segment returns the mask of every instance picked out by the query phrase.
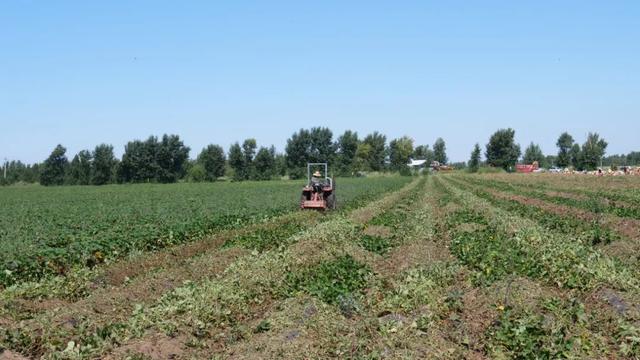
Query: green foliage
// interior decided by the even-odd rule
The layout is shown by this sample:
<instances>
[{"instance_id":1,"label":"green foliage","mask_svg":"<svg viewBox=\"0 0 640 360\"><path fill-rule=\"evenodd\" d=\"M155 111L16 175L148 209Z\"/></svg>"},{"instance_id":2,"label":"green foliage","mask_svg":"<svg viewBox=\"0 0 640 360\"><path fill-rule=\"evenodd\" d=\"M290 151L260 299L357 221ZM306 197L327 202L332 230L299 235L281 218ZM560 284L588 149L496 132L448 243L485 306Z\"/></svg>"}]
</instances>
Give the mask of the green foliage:
<instances>
[{"instance_id":1,"label":"green foliage","mask_svg":"<svg viewBox=\"0 0 640 360\"><path fill-rule=\"evenodd\" d=\"M317 265L296 273L292 273L286 278L291 291L304 291L330 304L337 304L341 296L348 296L364 288L372 271L365 265L358 262L349 255L344 255L333 260L322 262Z\"/></svg>"},{"instance_id":2,"label":"green foliage","mask_svg":"<svg viewBox=\"0 0 640 360\"><path fill-rule=\"evenodd\" d=\"M408 175L410 172L408 165L410 159L413 153L413 140L405 135L404 137L392 140L389 145L390 160L390 164L392 169L398 171L404 175Z\"/></svg>"},{"instance_id":3,"label":"green foliage","mask_svg":"<svg viewBox=\"0 0 640 360\"><path fill-rule=\"evenodd\" d=\"M583 167L584 162L583 155L580 145L576 143L571 147L570 154L571 164L575 169L579 170L583 170L584 166Z\"/></svg>"},{"instance_id":4,"label":"green foliage","mask_svg":"<svg viewBox=\"0 0 640 360\"><path fill-rule=\"evenodd\" d=\"M378 236L363 235L359 240L359 244L365 249L372 252L382 255L388 252L389 248L392 246L390 240L386 238Z\"/></svg>"},{"instance_id":5,"label":"green foliage","mask_svg":"<svg viewBox=\"0 0 640 360\"><path fill-rule=\"evenodd\" d=\"M394 209L392 210L386 211L378 215L371 220L370 224L374 225L392 227L390 228L395 228L399 227L401 223L405 220L406 216L405 216L404 212Z\"/></svg>"},{"instance_id":6,"label":"green foliage","mask_svg":"<svg viewBox=\"0 0 640 360\"><path fill-rule=\"evenodd\" d=\"M86 150L82 150L76 155L75 155L70 164L69 169L67 176L67 183L71 185L88 185L91 183L92 175L92 166L93 156L90 151Z\"/></svg>"},{"instance_id":7,"label":"green foliage","mask_svg":"<svg viewBox=\"0 0 640 360\"><path fill-rule=\"evenodd\" d=\"M293 235L298 232L304 227L303 223L293 221L289 221L277 226L271 227L260 228L254 231L240 235L226 242L224 246L241 246L250 249L254 249L260 251L276 248L285 243Z\"/></svg>"},{"instance_id":8,"label":"green foliage","mask_svg":"<svg viewBox=\"0 0 640 360\"><path fill-rule=\"evenodd\" d=\"M458 229L455 225L470 222L468 217L459 216L457 212L450 216L450 223L452 243L450 251L473 271L472 277L475 283L487 285L508 275L514 274L535 279L543 279L557 286L584 290L591 289L607 279L611 286L623 288L637 288L635 276L620 263L604 256L592 247L591 243L574 236L563 236L547 231L502 211L488 212L484 211L483 216L491 218L487 226ZM467 206L477 202L467 192L463 199Z\"/></svg>"},{"instance_id":9,"label":"green foliage","mask_svg":"<svg viewBox=\"0 0 640 360\"><path fill-rule=\"evenodd\" d=\"M254 161L257 147L257 143L255 139L251 138L245 140L242 145L243 155L244 160L243 165L241 171L244 180L255 179L255 166Z\"/></svg>"},{"instance_id":10,"label":"green foliage","mask_svg":"<svg viewBox=\"0 0 640 360\"><path fill-rule=\"evenodd\" d=\"M93 161L91 164L91 172L92 178L91 183L94 185L104 185L112 182L114 171L117 161L113 152L113 146L105 144L101 144L96 147L93 153Z\"/></svg>"},{"instance_id":11,"label":"green foliage","mask_svg":"<svg viewBox=\"0 0 640 360\"><path fill-rule=\"evenodd\" d=\"M156 180L161 183L172 183L183 177L186 172L185 166L188 159L190 148L184 145L177 135L168 135L164 134L158 146L155 156L157 167Z\"/></svg>"},{"instance_id":12,"label":"green foliage","mask_svg":"<svg viewBox=\"0 0 640 360\"><path fill-rule=\"evenodd\" d=\"M0 178L0 185L8 185L18 183L34 183L40 180L40 164L37 163L33 164L25 164L18 160L14 160L1 164L0 173L2 175ZM6 178L4 178L4 172L6 169Z\"/></svg>"},{"instance_id":13,"label":"green foliage","mask_svg":"<svg viewBox=\"0 0 640 360\"><path fill-rule=\"evenodd\" d=\"M354 162L353 167L354 171L370 171L370 159L372 152L372 148L370 144L360 143L357 148Z\"/></svg>"},{"instance_id":14,"label":"green foliage","mask_svg":"<svg viewBox=\"0 0 640 360\"><path fill-rule=\"evenodd\" d=\"M413 158L417 160L426 160L427 165L431 164L435 159L434 151L432 151L429 147L429 145L420 145L416 147L414 151Z\"/></svg>"},{"instance_id":15,"label":"green foliage","mask_svg":"<svg viewBox=\"0 0 640 360\"><path fill-rule=\"evenodd\" d=\"M442 138L438 138L435 142L433 146L433 148L434 160L439 162L441 164L447 164L448 160L446 153L446 145L443 139Z\"/></svg>"},{"instance_id":16,"label":"green foliage","mask_svg":"<svg viewBox=\"0 0 640 360\"><path fill-rule=\"evenodd\" d=\"M273 147L269 148L261 147L258 152L255 158L254 165L254 180L269 180L273 178L275 174L276 167L275 158L275 148Z\"/></svg>"},{"instance_id":17,"label":"green foliage","mask_svg":"<svg viewBox=\"0 0 640 360\"><path fill-rule=\"evenodd\" d=\"M516 144L514 139L515 135L515 130L508 128L510 129L501 129L495 132L490 138L489 142L486 147L486 151L485 156L489 165L502 168L506 170L512 169L520 156L520 146Z\"/></svg>"},{"instance_id":18,"label":"green foliage","mask_svg":"<svg viewBox=\"0 0 640 360\"><path fill-rule=\"evenodd\" d=\"M229 154L229 165L234 171L233 179L237 181L245 180L247 177L247 173L245 169L245 159L240 144L236 142L230 147Z\"/></svg>"},{"instance_id":19,"label":"green foliage","mask_svg":"<svg viewBox=\"0 0 640 360\"><path fill-rule=\"evenodd\" d=\"M356 160L356 154L360 144L357 132L353 132L347 129L344 134L339 137L336 144L337 150L336 163L337 173L342 176L349 176L353 175L354 169L354 164Z\"/></svg>"},{"instance_id":20,"label":"green foliage","mask_svg":"<svg viewBox=\"0 0 640 360\"><path fill-rule=\"evenodd\" d=\"M402 274L401 280L397 282L393 290L385 299L383 303L384 307L390 309L397 309L407 313L413 312L427 304L432 311L439 313L443 312L445 306L445 291L454 281L461 268L451 263L435 262L425 266L411 269ZM430 322L434 319L422 319ZM423 324L422 327L427 328L428 324Z\"/></svg>"},{"instance_id":21,"label":"green foliage","mask_svg":"<svg viewBox=\"0 0 640 360\"><path fill-rule=\"evenodd\" d=\"M569 167L572 163L571 155L572 149L574 142L574 140L572 136L566 132L564 132L559 137L556 144L558 148L557 162L556 163L558 167L564 168Z\"/></svg>"},{"instance_id":22,"label":"green foliage","mask_svg":"<svg viewBox=\"0 0 640 360\"><path fill-rule=\"evenodd\" d=\"M203 182L207 180L207 173L204 166L200 163L194 163L189 169L187 173L187 180L190 182Z\"/></svg>"},{"instance_id":23,"label":"green foliage","mask_svg":"<svg viewBox=\"0 0 640 360\"><path fill-rule=\"evenodd\" d=\"M471 151L471 155L468 166L468 171L472 173L477 173L480 165L481 150L480 147L478 143L476 143L472 152Z\"/></svg>"},{"instance_id":24,"label":"green foliage","mask_svg":"<svg viewBox=\"0 0 640 360\"><path fill-rule=\"evenodd\" d=\"M588 222L572 216L564 216L513 200L497 198L489 193L481 190L482 188L493 187L501 190L518 194L526 194L508 186L501 186L483 181L475 181L467 178L466 181L475 184L480 185L480 188L473 188L460 183L456 183L462 188L471 191L476 195L489 201L495 206L508 211L533 220L542 226L550 230L565 234L569 234L579 238L583 238L593 245L601 243L607 244L621 237L603 225L599 214L603 211L603 205L600 200L589 201L590 210L598 216L592 221ZM547 198L541 194L540 197Z\"/></svg>"},{"instance_id":25,"label":"green foliage","mask_svg":"<svg viewBox=\"0 0 640 360\"><path fill-rule=\"evenodd\" d=\"M332 164L335 157L335 145L332 139L333 134L330 129L321 127L315 127L308 130L302 129L292 135L287 141L286 150L286 162L290 178L297 179L303 178L306 174L306 164L312 162L318 163L325 162Z\"/></svg>"},{"instance_id":26,"label":"green foliage","mask_svg":"<svg viewBox=\"0 0 640 360\"><path fill-rule=\"evenodd\" d=\"M164 134L160 142L156 136L151 136L145 141L135 140L130 142L126 145L122 160L118 168L118 178L119 182L131 182L135 183L146 182L172 183L185 176L187 162L190 148L184 145L177 135L168 135Z\"/></svg>"},{"instance_id":27,"label":"green foliage","mask_svg":"<svg viewBox=\"0 0 640 360\"><path fill-rule=\"evenodd\" d=\"M368 159L367 157L368 168L373 171L380 171L384 170L385 166L385 160L387 155L386 146L386 136L375 131L374 133L367 135L363 141L363 143L369 146Z\"/></svg>"},{"instance_id":28,"label":"green foliage","mask_svg":"<svg viewBox=\"0 0 640 360\"><path fill-rule=\"evenodd\" d=\"M42 171L40 175L40 183L45 186L59 185L63 185L65 179L65 175L68 165L68 161L66 155L65 156L66 150L62 145L57 145L48 158L44 162Z\"/></svg>"},{"instance_id":29,"label":"green foliage","mask_svg":"<svg viewBox=\"0 0 640 360\"><path fill-rule=\"evenodd\" d=\"M220 177L225 176L225 165L226 159L224 151L221 146L211 144L204 148L198 156L197 160L199 167L204 171L204 177L198 181L208 180L209 181L215 181ZM197 173L201 172L198 168ZM192 175L191 179L195 179ZM194 176L193 172L191 172Z\"/></svg>"},{"instance_id":30,"label":"green foliage","mask_svg":"<svg viewBox=\"0 0 640 360\"><path fill-rule=\"evenodd\" d=\"M539 145L535 144L532 141L529 146L525 150L523 161L526 164L531 164L537 161L540 167L546 167L546 158L543 153Z\"/></svg>"},{"instance_id":31,"label":"green foliage","mask_svg":"<svg viewBox=\"0 0 640 360\"><path fill-rule=\"evenodd\" d=\"M240 227L297 210L301 183L289 181L274 181L261 183L250 182L244 183L184 184L162 185L157 184L76 188L72 187L47 188L41 187L22 187L0 188L0 243L4 247L0 257L0 285L4 286L27 280L36 280L48 275L66 274L73 267L93 266L97 263L123 257L132 252L157 249L197 239L216 231ZM343 209L348 209L375 198L388 191L397 189L407 183L407 179L400 177L379 177L363 179L340 179L339 198ZM281 228L257 233L237 240L239 245L251 248L265 249L277 246L299 227L295 222Z\"/></svg>"},{"instance_id":32,"label":"green foliage","mask_svg":"<svg viewBox=\"0 0 640 360\"><path fill-rule=\"evenodd\" d=\"M566 326L555 328L549 324L544 314L537 314L526 312L519 314L510 309L506 309L501 315L500 319L494 327L489 330L488 336L492 341L489 346L489 352L500 353L504 356L515 359L551 359L566 358L571 354L575 341Z\"/></svg>"},{"instance_id":33,"label":"green foliage","mask_svg":"<svg viewBox=\"0 0 640 360\"><path fill-rule=\"evenodd\" d=\"M581 154L582 162L582 167L587 170L593 170L600 166L600 162L605 153L608 144L605 140L600 138L599 134L595 133L589 133L586 142L582 146Z\"/></svg>"}]
</instances>

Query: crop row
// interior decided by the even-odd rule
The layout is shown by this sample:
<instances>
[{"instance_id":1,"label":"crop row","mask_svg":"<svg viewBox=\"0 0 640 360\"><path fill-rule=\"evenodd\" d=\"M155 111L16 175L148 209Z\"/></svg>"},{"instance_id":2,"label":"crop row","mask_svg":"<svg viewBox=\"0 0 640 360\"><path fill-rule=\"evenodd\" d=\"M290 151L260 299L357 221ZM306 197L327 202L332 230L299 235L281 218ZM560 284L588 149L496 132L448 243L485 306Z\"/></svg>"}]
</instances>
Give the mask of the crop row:
<instances>
[{"instance_id":1,"label":"crop row","mask_svg":"<svg viewBox=\"0 0 640 360\"><path fill-rule=\"evenodd\" d=\"M505 182L486 179L473 176L467 176L465 180L476 185L488 187L503 191L539 199L561 205L565 205L583 209L590 211L609 213L617 216L635 219L640 219L640 206L637 205L637 200L630 199L623 195L619 195L605 192L580 192L583 197L577 198L562 196L551 195L544 191L540 190L539 186L532 185L520 186Z\"/></svg>"},{"instance_id":2,"label":"crop row","mask_svg":"<svg viewBox=\"0 0 640 360\"><path fill-rule=\"evenodd\" d=\"M640 332L634 324L634 316L623 312L606 311L602 304L593 304L594 298L604 303L605 299L592 295L603 287L611 289L612 298L626 305L626 298L636 298L640 289L637 270L603 254L581 239L549 229L510 210L497 208L489 201L472 193L458 182L447 179L437 181L436 187L443 196L444 206L455 204L447 216L447 232L451 240L451 252L469 269L472 282L481 288L491 287L500 282L507 282L504 298L498 305L499 318L486 330L484 350L491 357L524 358L600 358L615 353L622 357L637 357L640 353L640 342L635 338ZM524 284L527 298L514 299L516 283ZM530 279L530 284L518 279Z\"/></svg>"},{"instance_id":3,"label":"crop row","mask_svg":"<svg viewBox=\"0 0 640 360\"><path fill-rule=\"evenodd\" d=\"M263 183L234 183L147 185L49 188L35 187L13 187L0 189L0 198L4 206L0 210L0 243L4 247L0 258L0 286L5 286L21 281L38 279L49 274L64 274L73 266L94 266L102 262L122 257L132 252L157 249L201 238L216 231L244 226L297 210L301 183L288 181ZM381 177L366 179L338 179L340 206L344 208L359 206L383 193L397 189L407 183L408 179L399 177Z\"/></svg>"},{"instance_id":4,"label":"crop row","mask_svg":"<svg viewBox=\"0 0 640 360\"><path fill-rule=\"evenodd\" d=\"M494 207L487 201L457 187L448 181L445 188L455 194L458 201L465 207L458 215L457 223L474 223L482 226L483 230L470 232L463 231L459 234L460 244L474 244L474 249L467 249L463 246L459 247L460 255L470 255L478 251L473 257L480 264L487 267L487 274L506 274L514 271L523 275L547 280L562 287L588 289L599 283L608 283L610 287L638 290L640 286L635 275L637 271L604 255L591 246L590 242L570 234L564 234L546 229L535 222ZM492 249L493 244L498 247ZM488 241L479 240L483 238Z\"/></svg>"},{"instance_id":5,"label":"crop row","mask_svg":"<svg viewBox=\"0 0 640 360\"><path fill-rule=\"evenodd\" d=\"M483 187L470 183L467 178L454 177L448 180L462 190L468 191L481 198L489 202L494 206L522 217L533 220L550 231L554 231L586 240L594 245L602 243L606 244L619 239L621 236L611 229L603 226L596 215L592 221L585 221L570 215L560 215L535 206L522 203L516 200L497 196L489 192L483 190Z\"/></svg>"}]
</instances>

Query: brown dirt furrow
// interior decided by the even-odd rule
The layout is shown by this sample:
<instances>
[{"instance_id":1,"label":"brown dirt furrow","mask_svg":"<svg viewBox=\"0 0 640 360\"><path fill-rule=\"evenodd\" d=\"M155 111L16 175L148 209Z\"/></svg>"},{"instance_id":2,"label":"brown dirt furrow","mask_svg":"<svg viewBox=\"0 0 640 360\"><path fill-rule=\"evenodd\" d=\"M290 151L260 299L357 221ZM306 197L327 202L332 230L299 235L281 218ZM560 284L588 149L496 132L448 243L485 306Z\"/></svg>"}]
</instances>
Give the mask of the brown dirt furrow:
<instances>
[{"instance_id":1,"label":"brown dirt furrow","mask_svg":"<svg viewBox=\"0 0 640 360\"><path fill-rule=\"evenodd\" d=\"M27 360L27 358L22 356L22 355L6 350L0 350L0 360Z\"/></svg>"},{"instance_id":2,"label":"brown dirt furrow","mask_svg":"<svg viewBox=\"0 0 640 360\"><path fill-rule=\"evenodd\" d=\"M555 197L571 199L581 201L588 200L588 196L580 194L566 192L564 191L548 190L544 192L544 194L551 197Z\"/></svg>"}]
</instances>

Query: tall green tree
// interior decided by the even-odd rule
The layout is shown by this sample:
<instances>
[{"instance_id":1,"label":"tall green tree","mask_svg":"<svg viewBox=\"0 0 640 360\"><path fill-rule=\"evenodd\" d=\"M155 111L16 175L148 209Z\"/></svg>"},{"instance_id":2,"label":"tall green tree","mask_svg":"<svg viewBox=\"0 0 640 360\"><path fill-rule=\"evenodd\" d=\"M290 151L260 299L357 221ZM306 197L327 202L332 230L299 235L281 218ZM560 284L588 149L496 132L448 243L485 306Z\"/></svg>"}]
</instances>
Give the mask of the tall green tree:
<instances>
[{"instance_id":1,"label":"tall green tree","mask_svg":"<svg viewBox=\"0 0 640 360\"><path fill-rule=\"evenodd\" d=\"M387 140L386 136L381 134L377 132L367 135L363 141L363 143L369 145L370 149L369 152L368 167L373 171L380 171L384 170L385 166L385 162L387 154L386 141Z\"/></svg>"},{"instance_id":2,"label":"tall green tree","mask_svg":"<svg viewBox=\"0 0 640 360\"><path fill-rule=\"evenodd\" d=\"M260 147L258 151L254 161L255 165L254 174L254 178L257 180L270 180L275 174L275 147L268 148L264 147Z\"/></svg>"},{"instance_id":3,"label":"tall green tree","mask_svg":"<svg viewBox=\"0 0 640 360\"><path fill-rule=\"evenodd\" d=\"M245 140L242 145L244 161L243 172L243 180L255 179L254 159L256 154L257 144L256 140L252 138Z\"/></svg>"},{"instance_id":4,"label":"tall green tree","mask_svg":"<svg viewBox=\"0 0 640 360\"><path fill-rule=\"evenodd\" d=\"M556 161L556 165L559 167L565 168L571 165L571 153L574 142L574 140L572 136L566 132L563 132L559 137L556 144L558 148L558 152Z\"/></svg>"},{"instance_id":5,"label":"tall green tree","mask_svg":"<svg viewBox=\"0 0 640 360\"><path fill-rule=\"evenodd\" d=\"M442 138L438 138L434 144L433 146L434 160L437 161L442 164L447 164L448 160L446 153L446 145L443 139Z\"/></svg>"},{"instance_id":6,"label":"tall green tree","mask_svg":"<svg viewBox=\"0 0 640 360\"><path fill-rule=\"evenodd\" d=\"M370 161L372 148L370 144L364 143L360 143L357 148L354 163L354 171L370 171L370 165L369 167Z\"/></svg>"},{"instance_id":7,"label":"tall green tree","mask_svg":"<svg viewBox=\"0 0 640 360\"><path fill-rule=\"evenodd\" d=\"M537 161L540 167L546 166L546 159L539 145L535 144L532 141L529 146L525 150L523 161L526 164L532 164L533 162Z\"/></svg>"},{"instance_id":8,"label":"tall green tree","mask_svg":"<svg viewBox=\"0 0 640 360\"><path fill-rule=\"evenodd\" d=\"M92 173L92 167L93 157L90 151L86 150L83 150L76 154L69 165L69 170L67 176L69 185L88 185L91 183Z\"/></svg>"},{"instance_id":9,"label":"tall green tree","mask_svg":"<svg viewBox=\"0 0 640 360\"><path fill-rule=\"evenodd\" d=\"M589 133L586 141L582 147L582 153L583 165L585 169L589 170L593 170L599 167L601 160L606 152L608 144L604 139L600 138L599 133Z\"/></svg>"},{"instance_id":10,"label":"tall green tree","mask_svg":"<svg viewBox=\"0 0 640 360\"><path fill-rule=\"evenodd\" d=\"M570 152L571 164L575 169L579 170L583 170L583 158L581 148L579 144L575 143L574 143L572 147Z\"/></svg>"},{"instance_id":11,"label":"tall green tree","mask_svg":"<svg viewBox=\"0 0 640 360\"><path fill-rule=\"evenodd\" d=\"M156 180L161 183L172 183L184 177L186 173L186 167L189 155L190 148L184 145L183 141L181 141L178 135L168 135L164 134L156 152L157 168Z\"/></svg>"},{"instance_id":12,"label":"tall green tree","mask_svg":"<svg viewBox=\"0 0 640 360\"><path fill-rule=\"evenodd\" d=\"M44 162L42 171L40 175L40 183L45 186L62 185L64 184L66 170L68 166L68 160L66 156L66 149L61 145L57 145L49 156Z\"/></svg>"},{"instance_id":13,"label":"tall green tree","mask_svg":"<svg viewBox=\"0 0 640 360\"><path fill-rule=\"evenodd\" d=\"M92 184L97 185L102 185L111 183L114 171L117 161L114 155L113 146L105 144L102 144L95 147L93 154L93 160L91 169Z\"/></svg>"},{"instance_id":14,"label":"tall green tree","mask_svg":"<svg viewBox=\"0 0 640 360\"><path fill-rule=\"evenodd\" d=\"M151 182L155 181L158 170L158 164L156 160L156 156L159 145L157 137L151 135L147 140L143 141L139 140L135 140L128 142L125 146L125 150L120 164L118 167L118 182L132 182L136 183L143 182Z\"/></svg>"},{"instance_id":15,"label":"tall green tree","mask_svg":"<svg viewBox=\"0 0 640 360\"><path fill-rule=\"evenodd\" d=\"M515 165L521 153L520 146L515 143L515 131L510 128L506 129L501 129L495 132L490 138L489 142L486 146L485 158L488 164L496 167L500 167L506 170L512 169Z\"/></svg>"},{"instance_id":16,"label":"tall green tree","mask_svg":"<svg viewBox=\"0 0 640 360\"><path fill-rule=\"evenodd\" d=\"M244 166L245 162L244 154L243 153L242 148L238 142L236 142L230 147L229 154L229 159L228 161L230 166L234 171L233 179L236 181L244 180L245 172Z\"/></svg>"},{"instance_id":17,"label":"tall green tree","mask_svg":"<svg viewBox=\"0 0 640 360\"><path fill-rule=\"evenodd\" d=\"M393 169L400 172L402 174L406 174L410 173L408 163L414 151L413 146L413 140L406 136L400 138L392 140L389 145L390 153L390 164Z\"/></svg>"},{"instance_id":18,"label":"tall green tree","mask_svg":"<svg viewBox=\"0 0 640 360\"><path fill-rule=\"evenodd\" d=\"M274 160L275 160L275 174L280 177L284 177L287 173L286 157L285 155L281 153L277 153Z\"/></svg>"},{"instance_id":19,"label":"tall green tree","mask_svg":"<svg viewBox=\"0 0 640 360\"><path fill-rule=\"evenodd\" d=\"M336 145L337 150L336 163L337 172L341 175L346 176L353 175L355 158L359 143L358 135L357 132L353 132L348 130L338 138Z\"/></svg>"},{"instance_id":20,"label":"tall green tree","mask_svg":"<svg viewBox=\"0 0 640 360\"><path fill-rule=\"evenodd\" d=\"M135 140L128 143L125 147L125 151L121 162L117 167L118 181L123 182L153 182L168 183L175 182L179 179L183 178L186 173L190 148L184 145L184 144L177 135L170 135L164 134L160 142L156 136L151 136L145 141Z\"/></svg>"},{"instance_id":21,"label":"tall green tree","mask_svg":"<svg viewBox=\"0 0 640 360\"><path fill-rule=\"evenodd\" d=\"M469 172L476 173L479 169L481 157L481 149L478 143L476 143L473 150L472 150L468 166Z\"/></svg>"},{"instance_id":22,"label":"tall green tree","mask_svg":"<svg viewBox=\"0 0 640 360\"><path fill-rule=\"evenodd\" d=\"M192 178L200 177L203 172L203 180L211 181L215 181L220 177L224 176L225 172L225 166L226 158L222 146L210 144L201 151L197 158L197 163L202 166L202 170L198 169L193 171Z\"/></svg>"},{"instance_id":23,"label":"tall green tree","mask_svg":"<svg viewBox=\"0 0 640 360\"><path fill-rule=\"evenodd\" d=\"M288 139L285 151L287 167L291 178L296 179L304 177L306 173L306 164L311 162L316 163L323 162L327 162L331 165L335 157L336 151L332 138L332 133L329 128L315 127L309 130L302 129L293 135Z\"/></svg>"}]
</instances>

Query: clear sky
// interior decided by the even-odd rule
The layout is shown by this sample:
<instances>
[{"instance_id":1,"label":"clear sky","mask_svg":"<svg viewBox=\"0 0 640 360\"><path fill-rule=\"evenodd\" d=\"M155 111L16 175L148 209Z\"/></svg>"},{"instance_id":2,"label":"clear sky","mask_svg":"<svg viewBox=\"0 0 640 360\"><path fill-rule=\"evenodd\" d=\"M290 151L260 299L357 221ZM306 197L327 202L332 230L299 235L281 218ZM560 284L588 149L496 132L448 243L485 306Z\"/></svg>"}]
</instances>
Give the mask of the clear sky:
<instances>
[{"instance_id":1,"label":"clear sky","mask_svg":"<svg viewBox=\"0 0 640 360\"><path fill-rule=\"evenodd\" d=\"M523 148L533 140L541 145L545 153L556 153L555 140L565 129L582 143L588 131L598 131L610 144L608 154L640 150L640 1L632 1L141 1L47 1L7 0L0 2L0 156L30 162L44 160L58 142L68 147L70 158L78 151L103 142L113 144L119 156L128 140L164 133L178 133L192 149L192 158L208 142L227 146L235 141L254 136L262 146L274 144L281 151L288 137L300 127L329 126L335 134L351 128L363 135L377 129L391 137L410 135L419 144L432 144L439 135L446 140L451 160L466 160L475 142L485 145L490 134L499 127L513 127Z\"/></svg>"}]
</instances>

